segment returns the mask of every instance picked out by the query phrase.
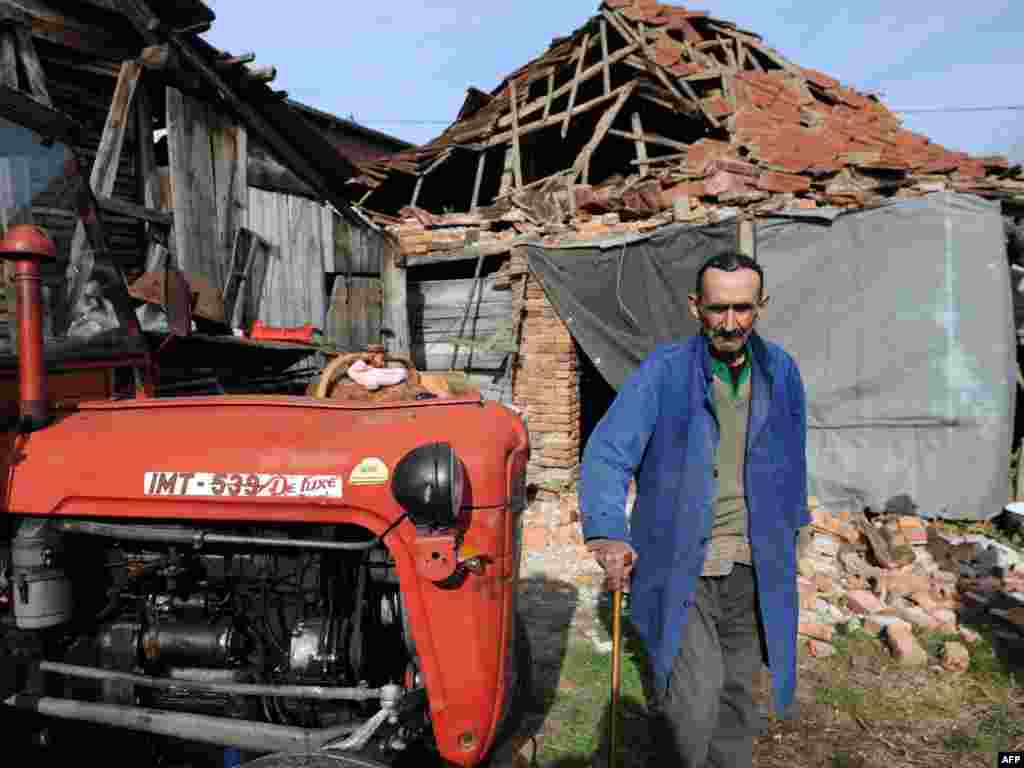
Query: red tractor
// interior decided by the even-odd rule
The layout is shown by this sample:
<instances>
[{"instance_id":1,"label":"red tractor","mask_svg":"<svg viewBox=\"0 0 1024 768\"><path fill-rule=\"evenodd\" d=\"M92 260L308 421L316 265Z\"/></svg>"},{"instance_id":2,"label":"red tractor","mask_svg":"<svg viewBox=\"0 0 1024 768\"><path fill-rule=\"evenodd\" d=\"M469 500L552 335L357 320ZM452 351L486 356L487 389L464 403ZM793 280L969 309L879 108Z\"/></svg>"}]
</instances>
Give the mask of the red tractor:
<instances>
[{"instance_id":1,"label":"red tractor","mask_svg":"<svg viewBox=\"0 0 1024 768\"><path fill-rule=\"evenodd\" d=\"M425 753L438 765L476 766L492 758L511 733L517 704L529 689L529 650L515 610L529 436L517 413L473 392L436 396L409 371L404 398L320 397L330 380L311 394L159 395L161 365L193 333L190 288L179 271L161 272L166 331L143 333L122 271L104 255L91 198L61 145L38 145L30 151L32 189L18 190L26 211L59 174L65 187L79 189L78 209L92 239L93 258L73 264L58 300L44 303L42 287L65 272L68 253L37 226L8 224L0 256L13 264L17 306L16 354L0 360L0 378L8 403L0 492L0 701L56 725L85 722L240 751L263 765L317 764L367 767L422 762ZM4 145L25 144L32 132L4 121ZM356 357L373 371L380 350ZM218 340L226 347L256 342L229 337Z\"/></svg>"}]
</instances>

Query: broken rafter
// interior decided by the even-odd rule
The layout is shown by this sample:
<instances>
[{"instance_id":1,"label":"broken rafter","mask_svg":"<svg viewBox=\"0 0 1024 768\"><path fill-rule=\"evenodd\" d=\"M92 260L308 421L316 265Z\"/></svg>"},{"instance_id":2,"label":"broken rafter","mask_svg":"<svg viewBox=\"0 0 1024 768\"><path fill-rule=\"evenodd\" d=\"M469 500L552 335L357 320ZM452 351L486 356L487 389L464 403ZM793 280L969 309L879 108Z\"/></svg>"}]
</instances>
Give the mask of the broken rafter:
<instances>
[{"instance_id":1,"label":"broken rafter","mask_svg":"<svg viewBox=\"0 0 1024 768\"><path fill-rule=\"evenodd\" d=\"M475 211L478 207L480 190L484 173L487 154L486 149L480 152L471 200L470 211Z\"/></svg>"},{"instance_id":2,"label":"broken rafter","mask_svg":"<svg viewBox=\"0 0 1024 768\"><path fill-rule=\"evenodd\" d=\"M720 127L719 121L709 112L692 87L688 82L681 78L678 79L680 87L687 95L690 99L694 100L710 123L716 128Z\"/></svg>"},{"instance_id":3,"label":"broken rafter","mask_svg":"<svg viewBox=\"0 0 1024 768\"><path fill-rule=\"evenodd\" d=\"M658 106L668 111L673 112L677 111L678 105L670 98L660 98L652 93L646 91L642 89L638 89L637 96L642 99ZM657 93L670 95L662 89L655 89Z\"/></svg>"},{"instance_id":4,"label":"broken rafter","mask_svg":"<svg viewBox=\"0 0 1024 768\"><path fill-rule=\"evenodd\" d=\"M541 97L526 104L519 112L520 121L542 109L547 101L547 97ZM639 45L634 43L615 52L609 58L609 63L615 63L627 57L637 50ZM602 71L604 63L600 62L585 69L581 74L580 81L585 82L595 75ZM557 99L569 92L572 86L571 82L563 85L553 91L551 99ZM511 124L511 114L504 114L496 122L497 128L508 128ZM479 134L485 133L489 126L479 130ZM523 133L530 126L523 126ZM487 144L493 144L493 140L489 140Z\"/></svg>"},{"instance_id":5,"label":"broken rafter","mask_svg":"<svg viewBox=\"0 0 1024 768\"><path fill-rule=\"evenodd\" d=\"M572 83L569 102L561 129L561 135L564 140L566 137L579 86L584 65L590 36L589 32L585 33L580 46L580 55L578 60L574 77Z\"/></svg>"},{"instance_id":6,"label":"broken rafter","mask_svg":"<svg viewBox=\"0 0 1024 768\"><path fill-rule=\"evenodd\" d=\"M601 13L603 17L618 33L627 44L632 45L640 46L641 42L637 35L632 32L621 18L607 9L602 9Z\"/></svg>"},{"instance_id":7,"label":"broken rafter","mask_svg":"<svg viewBox=\"0 0 1024 768\"><path fill-rule=\"evenodd\" d=\"M418 201L425 177L431 173L451 156L455 148L449 148L438 155L425 170L417 174L418 177L410 204L411 207L415 207Z\"/></svg>"},{"instance_id":8,"label":"broken rafter","mask_svg":"<svg viewBox=\"0 0 1024 768\"><path fill-rule=\"evenodd\" d=\"M742 40L750 47L764 55L770 61L788 72L802 76L800 69L772 49L766 46L757 38L715 23L709 23L710 28L716 32L720 32L734 39Z\"/></svg>"},{"instance_id":9,"label":"broken rafter","mask_svg":"<svg viewBox=\"0 0 1024 768\"><path fill-rule=\"evenodd\" d=\"M690 116L697 116L702 114L703 108L695 92L692 99L685 98L671 83L667 76L655 62L636 56L626 58L625 63L637 70L654 77L640 84L644 87L668 98L656 101L671 112L681 111ZM658 85L654 82L656 78L662 85Z\"/></svg>"},{"instance_id":10,"label":"broken rafter","mask_svg":"<svg viewBox=\"0 0 1024 768\"><path fill-rule=\"evenodd\" d=\"M544 109L542 117L545 121L549 117L553 99L554 89L554 85L555 77L553 69L548 73L547 80L547 93L544 105Z\"/></svg>"},{"instance_id":11,"label":"broken rafter","mask_svg":"<svg viewBox=\"0 0 1024 768\"><path fill-rule=\"evenodd\" d=\"M608 59L609 55L609 51L607 29L607 20L603 18L600 21L600 33L602 52L604 87L605 95L611 92L611 84L610 67Z\"/></svg>"},{"instance_id":12,"label":"broken rafter","mask_svg":"<svg viewBox=\"0 0 1024 768\"><path fill-rule=\"evenodd\" d=\"M510 84L510 99L512 119L513 123L512 128L512 158L515 186L518 190L523 185L522 164L519 130L518 105L518 95L516 87L516 81L512 80ZM564 138L565 125L563 123L563 136Z\"/></svg>"},{"instance_id":13,"label":"broken rafter","mask_svg":"<svg viewBox=\"0 0 1024 768\"><path fill-rule=\"evenodd\" d=\"M548 186L553 184L558 181L561 177L571 173L571 169L565 169L545 177L523 185L520 189L516 190L511 189L496 196L494 201L497 201L530 190L541 188L546 192Z\"/></svg>"},{"instance_id":14,"label":"broken rafter","mask_svg":"<svg viewBox=\"0 0 1024 768\"><path fill-rule=\"evenodd\" d=\"M637 155L636 163L639 164L642 175L647 175L649 171L648 158L642 123L641 118L639 113L634 111L631 116L631 121L634 137L634 142Z\"/></svg>"},{"instance_id":15,"label":"broken rafter","mask_svg":"<svg viewBox=\"0 0 1024 768\"><path fill-rule=\"evenodd\" d=\"M608 95L602 95L575 107L572 111L572 117L575 117L605 103L616 96L627 87L632 87L633 83L629 83L611 91ZM559 113L544 120L539 120L520 127L519 136L521 137L563 121L565 117L565 113ZM495 146L504 144L512 138L512 131L506 131L492 137L486 142L487 146Z\"/></svg>"},{"instance_id":16,"label":"broken rafter","mask_svg":"<svg viewBox=\"0 0 1024 768\"><path fill-rule=\"evenodd\" d=\"M573 165L574 176L572 180L583 174L584 183L589 183L589 164L593 153L604 138L618 114L636 87L636 81L633 81L616 90L617 98L613 105L602 115L591 138L579 153Z\"/></svg>"},{"instance_id":17,"label":"broken rafter","mask_svg":"<svg viewBox=\"0 0 1024 768\"><path fill-rule=\"evenodd\" d=\"M52 102L47 88L45 76L29 28L19 26L15 28L20 56L31 93L40 102L48 106L52 106Z\"/></svg>"},{"instance_id":18,"label":"broken rafter","mask_svg":"<svg viewBox=\"0 0 1024 768\"><path fill-rule=\"evenodd\" d=\"M610 129L609 134L625 139L635 141L639 138L648 144L663 146L680 150L685 152L689 149L689 145L683 142L678 141L666 138L659 135L647 133L638 134L615 129Z\"/></svg>"},{"instance_id":19,"label":"broken rafter","mask_svg":"<svg viewBox=\"0 0 1024 768\"><path fill-rule=\"evenodd\" d=\"M734 48L732 44L736 42L735 39L726 40L719 38L721 41L721 47L727 58L729 67L734 70L738 68L737 59Z\"/></svg>"},{"instance_id":20,"label":"broken rafter","mask_svg":"<svg viewBox=\"0 0 1024 768\"><path fill-rule=\"evenodd\" d=\"M636 165L657 164L665 162L670 162L685 159L688 157L689 153L685 152L680 152L646 159L643 161L636 159L630 161L630 165ZM643 174L646 175L647 171L643 171Z\"/></svg>"}]
</instances>

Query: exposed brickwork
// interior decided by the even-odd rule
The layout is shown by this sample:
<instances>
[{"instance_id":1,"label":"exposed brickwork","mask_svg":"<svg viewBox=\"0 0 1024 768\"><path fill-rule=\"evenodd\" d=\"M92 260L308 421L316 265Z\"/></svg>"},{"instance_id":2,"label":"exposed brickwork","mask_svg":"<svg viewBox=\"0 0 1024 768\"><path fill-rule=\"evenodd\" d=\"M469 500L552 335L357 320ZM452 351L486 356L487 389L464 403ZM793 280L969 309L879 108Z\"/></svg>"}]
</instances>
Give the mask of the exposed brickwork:
<instances>
[{"instance_id":1,"label":"exposed brickwork","mask_svg":"<svg viewBox=\"0 0 1024 768\"><path fill-rule=\"evenodd\" d=\"M568 483L574 479L580 452L580 399L578 362L572 336L547 299L536 277L528 275L525 309L521 327L520 352L513 377L513 403L526 412L531 442L531 458L527 476L529 484Z\"/></svg>"}]
</instances>

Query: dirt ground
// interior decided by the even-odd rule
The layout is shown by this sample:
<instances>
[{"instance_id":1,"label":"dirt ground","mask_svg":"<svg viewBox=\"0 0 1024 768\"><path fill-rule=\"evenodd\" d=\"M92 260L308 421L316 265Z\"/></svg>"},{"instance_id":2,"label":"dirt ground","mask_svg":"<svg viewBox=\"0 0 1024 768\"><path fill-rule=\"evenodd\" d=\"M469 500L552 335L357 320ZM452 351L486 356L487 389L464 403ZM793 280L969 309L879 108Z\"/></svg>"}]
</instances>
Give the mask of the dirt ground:
<instances>
[{"instance_id":1,"label":"dirt ground","mask_svg":"<svg viewBox=\"0 0 1024 768\"><path fill-rule=\"evenodd\" d=\"M1024 749L1024 690L1011 676L1016 664L1024 666L1024 654L1013 648L992 648L987 627L979 626L984 640L972 650L972 669L960 675L942 670L936 655L945 637L920 637L931 657L927 668L900 669L880 640L859 632L837 643L838 653L829 659L800 658L797 716L778 722L772 714L767 690L762 690L764 729L756 744L754 765L760 768L890 768L909 766L987 768L995 764L997 750ZM546 768L580 768L606 765L610 658L601 642L608 639L609 613L606 604L595 607L568 584L535 580L524 585L520 604L533 644L536 697L525 725L533 738L524 749L525 763ZM627 627L623 661L622 708L622 768L655 765L653 743L657 737L647 711L641 648Z\"/></svg>"}]
</instances>

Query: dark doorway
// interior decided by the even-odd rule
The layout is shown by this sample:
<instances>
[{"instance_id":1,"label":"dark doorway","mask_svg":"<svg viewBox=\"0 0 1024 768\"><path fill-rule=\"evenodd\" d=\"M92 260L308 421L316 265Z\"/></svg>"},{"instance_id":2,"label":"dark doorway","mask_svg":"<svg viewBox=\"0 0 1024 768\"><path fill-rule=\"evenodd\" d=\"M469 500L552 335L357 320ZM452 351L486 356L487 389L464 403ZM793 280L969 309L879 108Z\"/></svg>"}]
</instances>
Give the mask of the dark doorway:
<instances>
[{"instance_id":1,"label":"dark doorway","mask_svg":"<svg viewBox=\"0 0 1024 768\"><path fill-rule=\"evenodd\" d=\"M614 400L616 391L604 378L580 344L573 340L578 362L580 402L580 454L581 458L589 437Z\"/></svg>"}]
</instances>

